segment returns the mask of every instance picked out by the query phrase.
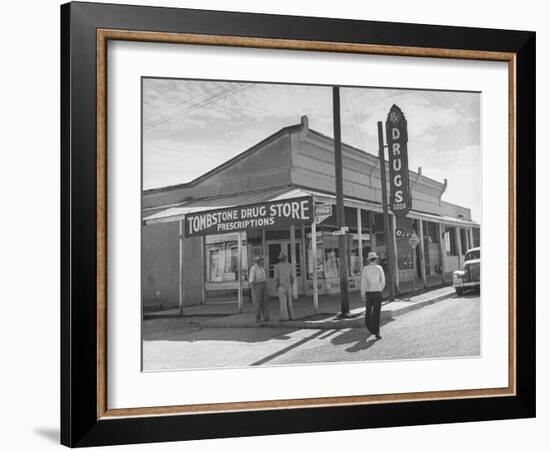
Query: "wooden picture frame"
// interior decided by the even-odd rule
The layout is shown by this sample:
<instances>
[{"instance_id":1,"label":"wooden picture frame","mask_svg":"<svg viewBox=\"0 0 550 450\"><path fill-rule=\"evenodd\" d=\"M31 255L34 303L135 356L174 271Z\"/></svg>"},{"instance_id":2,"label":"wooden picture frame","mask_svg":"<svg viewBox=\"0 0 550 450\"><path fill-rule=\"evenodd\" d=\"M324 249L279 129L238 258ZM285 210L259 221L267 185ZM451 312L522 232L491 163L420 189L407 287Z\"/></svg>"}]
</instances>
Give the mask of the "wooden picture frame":
<instances>
[{"instance_id":1,"label":"wooden picture frame","mask_svg":"<svg viewBox=\"0 0 550 450\"><path fill-rule=\"evenodd\" d=\"M68 447L306 432L467 421L535 417L535 276L533 254L535 247L535 33L530 32L240 13L85 3L69 3L61 7L61 205L61 442ZM509 253L509 386L505 388L346 397L330 397L213 404L109 410L107 403L107 370L106 357L107 327L106 286L107 260L106 183L107 177L106 56L108 40L117 40L335 52L502 61L508 62L509 72ZM517 261L530 261L529 267L517 265Z\"/></svg>"}]
</instances>

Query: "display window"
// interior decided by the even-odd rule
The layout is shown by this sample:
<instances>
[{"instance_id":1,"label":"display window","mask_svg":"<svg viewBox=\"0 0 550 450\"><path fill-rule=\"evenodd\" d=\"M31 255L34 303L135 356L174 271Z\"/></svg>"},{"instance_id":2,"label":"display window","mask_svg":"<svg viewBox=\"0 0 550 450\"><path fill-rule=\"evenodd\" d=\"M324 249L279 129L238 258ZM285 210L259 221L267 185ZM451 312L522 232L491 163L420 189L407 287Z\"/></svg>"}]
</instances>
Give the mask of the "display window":
<instances>
[{"instance_id":1,"label":"display window","mask_svg":"<svg viewBox=\"0 0 550 450\"><path fill-rule=\"evenodd\" d=\"M439 230L439 224L434 222L427 221L423 221L423 229L424 237L429 237L430 241L431 242L435 243L439 243L440 241Z\"/></svg>"},{"instance_id":2,"label":"display window","mask_svg":"<svg viewBox=\"0 0 550 450\"><path fill-rule=\"evenodd\" d=\"M363 261L371 250L371 246L370 237L368 234L362 236L361 240L359 240L359 236L356 234L352 234L350 237L350 276L360 276L362 271L363 263L359 250L359 248L362 248L362 255Z\"/></svg>"},{"instance_id":3,"label":"display window","mask_svg":"<svg viewBox=\"0 0 550 450\"><path fill-rule=\"evenodd\" d=\"M238 281L238 246L237 235L212 235L206 237L205 250L207 266L207 282ZM243 232L240 237L241 239L241 279L247 280L248 262L248 256L246 236Z\"/></svg>"},{"instance_id":4,"label":"display window","mask_svg":"<svg viewBox=\"0 0 550 450\"><path fill-rule=\"evenodd\" d=\"M338 237L330 235L323 235L324 245L324 274L326 279L337 278L339 277L339 266L340 262L339 258L339 254Z\"/></svg>"},{"instance_id":5,"label":"display window","mask_svg":"<svg viewBox=\"0 0 550 450\"><path fill-rule=\"evenodd\" d=\"M323 264L324 258L322 238L322 234L317 234L317 245L316 254L317 260L315 265L317 272L317 279L322 279L324 276ZM313 258L313 250L312 243L311 234L308 233L306 242L307 252L307 279L312 280L313 278L314 263Z\"/></svg>"}]
</instances>

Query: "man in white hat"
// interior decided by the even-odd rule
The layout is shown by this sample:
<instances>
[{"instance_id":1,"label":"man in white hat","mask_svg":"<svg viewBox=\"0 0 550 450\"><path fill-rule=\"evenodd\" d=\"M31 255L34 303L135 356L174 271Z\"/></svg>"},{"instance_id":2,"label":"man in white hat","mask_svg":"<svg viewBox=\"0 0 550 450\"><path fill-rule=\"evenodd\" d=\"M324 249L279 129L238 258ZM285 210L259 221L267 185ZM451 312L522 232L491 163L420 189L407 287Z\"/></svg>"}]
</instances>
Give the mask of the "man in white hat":
<instances>
[{"instance_id":1,"label":"man in white hat","mask_svg":"<svg viewBox=\"0 0 550 450\"><path fill-rule=\"evenodd\" d=\"M382 293L385 287L385 277L384 272L381 266L377 264L378 255L374 252L369 252L367 258L367 265L363 268L361 280L361 286L360 290L362 299L366 302L365 317L365 324L368 331L375 336L377 340L381 339L380 332L380 316Z\"/></svg>"},{"instance_id":2,"label":"man in white hat","mask_svg":"<svg viewBox=\"0 0 550 450\"><path fill-rule=\"evenodd\" d=\"M263 317L264 324L270 321L269 309L267 291L267 279L265 270L263 266L264 262L264 257L260 255L255 258L255 263L251 268L249 275L249 284L254 291L254 298L256 302L256 322L260 323Z\"/></svg>"},{"instance_id":3,"label":"man in white hat","mask_svg":"<svg viewBox=\"0 0 550 450\"><path fill-rule=\"evenodd\" d=\"M292 300L292 287L295 281L292 266L288 261L287 255L282 250L278 256L279 263L275 265L274 272L274 281L278 293L280 305L280 320L282 321L293 320L294 316Z\"/></svg>"}]
</instances>

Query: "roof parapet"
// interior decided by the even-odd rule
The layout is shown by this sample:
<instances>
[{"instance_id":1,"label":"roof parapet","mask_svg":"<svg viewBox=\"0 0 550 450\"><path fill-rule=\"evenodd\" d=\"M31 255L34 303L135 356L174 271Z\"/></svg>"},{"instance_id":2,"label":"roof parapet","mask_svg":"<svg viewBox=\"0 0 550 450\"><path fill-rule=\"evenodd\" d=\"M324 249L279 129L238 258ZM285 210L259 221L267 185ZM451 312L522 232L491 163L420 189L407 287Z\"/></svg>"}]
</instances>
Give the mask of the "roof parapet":
<instances>
[{"instance_id":1,"label":"roof parapet","mask_svg":"<svg viewBox=\"0 0 550 450\"><path fill-rule=\"evenodd\" d=\"M302 115L300 119L300 123L299 140L304 140L307 135L309 131L309 120L307 115Z\"/></svg>"},{"instance_id":2,"label":"roof parapet","mask_svg":"<svg viewBox=\"0 0 550 450\"><path fill-rule=\"evenodd\" d=\"M442 189L439 195L439 206L441 206L442 201L442 197L447 188L448 182L447 178L445 178L444 181Z\"/></svg>"},{"instance_id":3,"label":"roof parapet","mask_svg":"<svg viewBox=\"0 0 550 450\"><path fill-rule=\"evenodd\" d=\"M306 132L309 128L309 120L307 115L302 115L300 120L302 128L306 130Z\"/></svg>"},{"instance_id":4,"label":"roof parapet","mask_svg":"<svg viewBox=\"0 0 550 450\"><path fill-rule=\"evenodd\" d=\"M422 168L423 167L419 166L417 172L415 179L414 178L412 185L410 186L411 192L413 189L418 183L422 177Z\"/></svg>"}]
</instances>

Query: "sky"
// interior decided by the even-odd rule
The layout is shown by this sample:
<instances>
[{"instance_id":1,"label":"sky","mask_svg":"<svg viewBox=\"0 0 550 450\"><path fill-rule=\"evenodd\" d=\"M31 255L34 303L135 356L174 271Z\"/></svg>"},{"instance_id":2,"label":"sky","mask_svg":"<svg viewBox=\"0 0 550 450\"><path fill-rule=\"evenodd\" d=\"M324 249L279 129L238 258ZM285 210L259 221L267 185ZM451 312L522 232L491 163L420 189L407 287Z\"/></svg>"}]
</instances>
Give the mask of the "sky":
<instances>
[{"instance_id":1,"label":"sky","mask_svg":"<svg viewBox=\"0 0 550 450\"><path fill-rule=\"evenodd\" d=\"M333 133L332 102L332 87L316 86L144 78L143 83L143 189L188 182L219 165L284 127L299 123L302 115L308 115L310 128L331 137ZM442 200L470 208L474 220L481 220L480 93L449 92L359 87L342 87L341 92L341 113L342 141L374 155L378 155L377 121L384 121L392 104L399 105L408 121L409 169L415 171L421 166L423 175L441 182L447 177L448 186Z\"/></svg>"}]
</instances>

